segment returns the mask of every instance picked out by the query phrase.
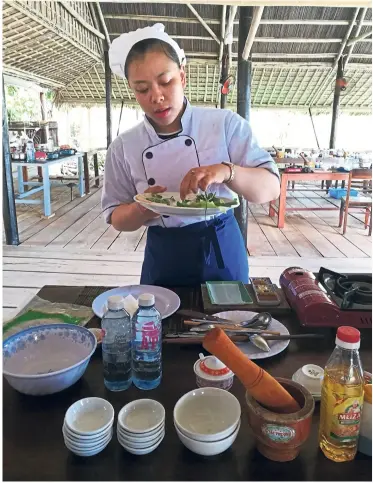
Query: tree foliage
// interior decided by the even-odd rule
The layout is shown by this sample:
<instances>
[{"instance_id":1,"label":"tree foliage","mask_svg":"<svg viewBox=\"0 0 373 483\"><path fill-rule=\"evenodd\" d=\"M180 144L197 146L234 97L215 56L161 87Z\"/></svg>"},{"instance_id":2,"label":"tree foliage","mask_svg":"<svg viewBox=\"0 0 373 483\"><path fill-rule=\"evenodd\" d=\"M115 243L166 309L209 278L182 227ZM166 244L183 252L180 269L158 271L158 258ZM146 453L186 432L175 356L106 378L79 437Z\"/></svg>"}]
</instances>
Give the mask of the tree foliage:
<instances>
[{"instance_id":1,"label":"tree foliage","mask_svg":"<svg viewBox=\"0 0 373 483\"><path fill-rule=\"evenodd\" d=\"M28 122L38 120L41 118L41 110L39 93L31 89L24 89L26 88L11 85L7 85L5 90L7 111L8 115L8 122L13 121ZM47 108L47 112L51 113L52 109L53 95L53 91L48 91L45 93L45 97Z\"/></svg>"}]
</instances>

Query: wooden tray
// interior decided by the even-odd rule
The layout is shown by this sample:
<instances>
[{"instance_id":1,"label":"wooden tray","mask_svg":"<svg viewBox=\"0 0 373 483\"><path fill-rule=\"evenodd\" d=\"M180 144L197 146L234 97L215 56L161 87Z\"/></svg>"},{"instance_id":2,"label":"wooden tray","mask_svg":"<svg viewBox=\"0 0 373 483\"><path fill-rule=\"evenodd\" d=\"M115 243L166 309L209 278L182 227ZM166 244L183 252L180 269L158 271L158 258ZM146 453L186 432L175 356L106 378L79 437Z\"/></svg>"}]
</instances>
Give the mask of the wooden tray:
<instances>
[{"instance_id":1,"label":"wooden tray","mask_svg":"<svg viewBox=\"0 0 373 483\"><path fill-rule=\"evenodd\" d=\"M256 301L253 289L251 284L245 285L245 286L253 301L253 304L237 305L219 305L211 303L206 285L201 285L201 289L204 311L206 313L216 313L224 311L237 310L246 310L256 312L270 312L272 316L288 314L292 311L290 307L286 300L281 288L277 287L276 286L276 290L281 300L280 305L276 306L270 306L258 305Z\"/></svg>"}]
</instances>

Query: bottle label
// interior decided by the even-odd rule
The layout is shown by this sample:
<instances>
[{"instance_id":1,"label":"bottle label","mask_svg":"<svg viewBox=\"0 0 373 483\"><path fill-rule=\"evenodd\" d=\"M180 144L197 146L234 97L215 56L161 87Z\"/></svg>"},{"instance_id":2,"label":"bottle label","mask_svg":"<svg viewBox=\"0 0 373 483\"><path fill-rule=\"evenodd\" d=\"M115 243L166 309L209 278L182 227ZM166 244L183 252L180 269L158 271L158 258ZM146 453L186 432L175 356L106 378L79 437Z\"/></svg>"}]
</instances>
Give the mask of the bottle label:
<instances>
[{"instance_id":1,"label":"bottle label","mask_svg":"<svg viewBox=\"0 0 373 483\"><path fill-rule=\"evenodd\" d=\"M293 428L285 426L280 426L271 424L267 424L262 426L262 430L263 434L273 441L280 443L285 443L291 440L295 437L295 431Z\"/></svg>"},{"instance_id":2,"label":"bottle label","mask_svg":"<svg viewBox=\"0 0 373 483\"><path fill-rule=\"evenodd\" d=\"M363 402L363 396L358 397L348 397L337 400L332 413L332 421L330 435L331 437L339 442L347 442L356 440L358 438Z\"/></svg>"},{"instance_id":3,"label":"bottle label","mask_svg":"<svg viewBox=\"0 0 373 483\"><path fill-rule=\"evenodd\" d=\"M154 322L149 322L144 324L142 328L142 337L140 350L156 350L159 342L160 336L161 338L160 330Z\"/></svg>"}]
</instances>

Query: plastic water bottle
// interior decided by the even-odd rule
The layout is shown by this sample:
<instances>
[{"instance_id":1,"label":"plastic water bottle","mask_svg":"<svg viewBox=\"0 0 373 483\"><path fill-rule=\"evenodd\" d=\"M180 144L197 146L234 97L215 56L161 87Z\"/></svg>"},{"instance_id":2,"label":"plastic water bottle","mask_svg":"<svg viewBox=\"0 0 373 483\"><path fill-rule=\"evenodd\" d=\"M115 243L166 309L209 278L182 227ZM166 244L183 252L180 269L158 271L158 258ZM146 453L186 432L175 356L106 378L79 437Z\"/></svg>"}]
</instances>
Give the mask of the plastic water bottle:
<instances>
[{"instance_id":1,"label":"plastic water bottle","mask_svg":"<svg viewBox=\"0 0 373 483\"><path fill-rule=\"evenodd\" d=\"M121 391L126 389L130 386L132 381L131 370L131 351L132 329L130 316L124 308L124 299L120 296L109 296L107 304L108 311L103 315L101 326L103 330L102 351L104 374L104 381L106 388L112 391Z\"/></svg>"},{"instance_id":2,"label":"plastic water bottle","mask_svg":"<svg viewBox=\"0 0 373 483\"><path fill-rule=\"evenodd\" d=\"M133 317L133 327L134 335L132 347L132 367L133 381L134 385L140 389L148 390L156 388L160 384L162 375L162 319L160 314L155 307L155 297L151 294L141 294L138 300L139 307Z\"/></svg>"},{"instance_id":3,"label":"plastic water bottle","mask_svg":"<svg viewBox=\"0 0 373 483\"><path fill-rule=\"evenodd\" d=\"M30 162L35 161L35 149L33 141L30 138L27 142L26 147L26 156L27 162Z\"/></svg>"}]
</instances>

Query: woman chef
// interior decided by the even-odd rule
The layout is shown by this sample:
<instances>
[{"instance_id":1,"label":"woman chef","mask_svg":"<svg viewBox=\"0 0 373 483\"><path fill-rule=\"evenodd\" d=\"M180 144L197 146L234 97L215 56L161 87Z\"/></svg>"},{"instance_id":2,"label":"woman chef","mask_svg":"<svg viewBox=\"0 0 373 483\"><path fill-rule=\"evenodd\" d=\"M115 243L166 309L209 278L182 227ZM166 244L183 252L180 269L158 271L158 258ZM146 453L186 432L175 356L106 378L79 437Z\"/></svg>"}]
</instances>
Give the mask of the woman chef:
<instances>
[{"instance_id":1,"label":"woman chef","mask_svg":"<svg viewBox=\"0 0 373 483\"><path fill-rule=\"evenodd\" d=\"M277 168L269 154L258 147L248 122L229 110L193 107L184 96L186 81L184 52L164 31L164 25L156 25L122 35L113 41L109 53L110 65L113 72L127 80L138 102L145 114L144 121L117 137L109 147L106 160L102 205L106 219L117 231L135 231L144 225L149 227L140 284L171 286L197 285L205 281L248 281L248 260L246 247L232 210L225 214L203 217L160 216L132 201L137 193L149 192L180 191L181 198L200 190L214 192L220 197L234 198L235 192L253 203L264 203L277 198L279 194L279 180Z\"/></svg>"}]
</instances>

